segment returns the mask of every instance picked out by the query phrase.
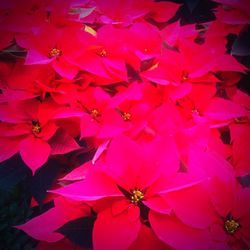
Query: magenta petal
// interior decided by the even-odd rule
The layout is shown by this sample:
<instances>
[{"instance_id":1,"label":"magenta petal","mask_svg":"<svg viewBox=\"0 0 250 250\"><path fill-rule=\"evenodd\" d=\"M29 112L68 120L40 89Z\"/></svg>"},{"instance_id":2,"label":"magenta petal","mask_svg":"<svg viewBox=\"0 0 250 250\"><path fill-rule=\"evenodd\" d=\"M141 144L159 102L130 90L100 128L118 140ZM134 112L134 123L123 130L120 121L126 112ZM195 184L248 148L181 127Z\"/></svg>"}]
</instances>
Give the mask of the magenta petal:
<instances>
[{"instance_id":1,"label":"magenta petal","mask_svg":"<svg viewBox=\"0 0 250 250\"><path fill-rule=\"evenodd\" d=\"M49 144L41 139L31 136L26 139L23 140L20 145L20 154L23 160L31 169L33 173L46 162L50 154L51 150L51 148Z\"/></svg>"},{"instance_id":2,"label":"magenta petal","mask_svg":"<svg viewBox=\"0 0 250 250\"><path fill-rule=\"evenodd\" d=\"M68 79L72 79L76 76L78 72L78 68L75 66L69 63L65 60L62 58L61 57L59 61L55 60L52 63L53 67L57 73L64 77Z\"/></svg>"},{"instance_id":3,"label":"magenta petal","mask_svg":"<svg viewBox=\"0 0 250 250\"><path fill-rule=\"evenodd\" d=\"M249 115L249 114L244 107L240 106L240 105L228 100L221 98L213 98L209 103L207 108L205 109L204 114L206 116L211 119L217 120L221 121L220 120L232 119L235 118Z\"/></svg>"},{"instance_id":4,"label":"magenta petal","mask_svg":"<svg viewBox=\"0 0 250 250\"><path fill-rule=\"evenodd\" d=\"M156 4L155 2L155 7L154 12L153 19L158 22L165 22L169 20L170 18L174 16L180 6L181 5L171 2L157 2Z\"/></svg>"},{"instance_id":5,"label":"magenta petal","mask_svg":"<svg viewBox=\"0 0 250 250\"><path fill-rule=\"evenodd\" d=\"M99 138L109 138L122 133L123 131L128 129L131 125L131 123L128 123L124 122L121 116L117 111L111 109L109 110L103 114L102 119L102 125L100 128L100 130L97 136Z\"/></svg>"},{"instance_id":6,"label":"magenta petal","mask_svg":"<svg viewBox=\"0 0 250 250\"><path fill-rule=\"evenodd\" d=\"M92 163L95 164L95 163L107 148L108 145L110 141L108 138L107 140L103 140L105 141L101 143L97 149L95 154L92 160Z\"/></svg>"},{"instance_id":7,"label":"magenta petal","mask_svg":"<svg viewBox=\"0 0 250 250\"><path fill-rule=\"evenodd\" d=\"M93 242L95 250L108 250L112 249L119 250L126 250L134 241L136 239L141 226L140 220L132 221L130 220L128 214L124 212L116 216L113 216L110 208L109 208L99 213L94 225L93 234Z\"/></svg>"},{"instance_id":8,"label":"magenta petal","mask_svg":"<svg viewBox=\"0 0 250 250\"><path fill-rule=\"evenodd\" d=\"M128 207L127 211L128 215L128 219L132 222L134 222L138 220L139 220L140 216L140 209L137 205L131 204Z\"/></svg>"},{"instance_id":9,"label":"magenta petal","mask_svg":"<svg viewBox=\"0 0 250 250\"><path fill-rule=\"evenodd\" d=\"M117 197L123 196L123 195L117 187L113 180L107 176L103 173L98 171L93 171L95 172L91 172L87 175L85 180L74 183L59 189L53 190L50 192L56 193L61 195L75 200L92 201L100 199L107 197Z\"/></svg>"},{"instance_id":10,"label":"magenta petal","mask_svg":"<svg viewBox=\"0 0 250 250\"><path fill-rule=\"evenodd\" d=\"M122 198L122 199L113 203L112 202L111 210L113 215L115 216L123 212L127 209L128 209L129 203L130 203L128 199L126 199Z\"/></svg>"},{"instance_id":11,"label":"magenta petal","mask_svg":"<svg viewBox=\"0 0 250 250\"><path fill-rule=\"evenodd\" d=\"M81 133L81 138L92 136L95 136L99 130L99 124L88 114L83 114L82 118L81 119L80 125Z\"/></svg>"},{"instance_id":12,"label":"magenta petal","mask_svg":"<svg viewBox=\"0 0 250 250\"><path fill-rule=\"evenodd\" d=\"M50 63L53 59L51 59L46 56L39 51L38 50L34 50L30 49L30 51L29 49L26 57L25 64L29 65L36 64L46 64Z\"/></svg>"},{"instance_id":13,"label":"magenta petal","mask_svg":"<svg viewBox=\"0 0 250 250\"><path fill-rule=\"evenodd\" d=\"M80 149L80 147L72 137L65 131L61 129L59 129L56 133L49 141L49 143L52 149L51 153L52 155L59 154L65 154L71 152L75 150Z\"/></svg>"},{"instance_id":14,"label":"magenta petal","mask_svg":"<svg viewBox=\"0 0 250 250\"><path fill-rule=\"evenodd\" d=\"M164 215L150 211L149 216L150 223L154 231L159 238L160 239L167 244L176 249L195 249L209 250L213 249L209 238L208 232L204 230L195 229L187 226L180 221L174 216Z\"/></svg>"},{"instance_id":15,"label":"magenta petal","mask_svg":"<svg viewBox=\"0 0 250 250\"><path fill-rule=\"evenodd\" d=\"M143 204L150 208L151 209L157 212L161 213L168 214L170 213L172 209L167 203L165 199L160 196L154 196L149 198L144 201L143 200Z\"/></svg>"},{"instance_id":16,"label":"magenta petal","mask_svg":"<svg viewBox=\"0 0 250 250\"><path fill-rule=\"evenodd\" d=\"M19 101L29 99L35 98L39 94L35 94L27 91L20 90L4 89L6 90L2 90L3 95L2 93L1 97L0 102L17 101Z\"/></svg>"},{"instance_id":17,"label":"magenta petal","mask_svg":"<svg viewBox=\"0 0 250 250\"><path fill-rule=\"evenodd\" d=\"M1 149L0 152L0 162L4 161L8 159L18 152L19 150L19 148L20 138L7 138L1 137L0 140Z\"/></svg>"},{"instance_id":18,"label":"magenta petal","mask_svg":"<svg viewBox=\"0 0 250 250\"><path fill-rule=\"evenodd\" d=\"M45 141L49 140L56 132L58 128L58 126L53 122L48 122L42 129L41 133L39 133L39 137L43 139Z\"/></svg>"},{"instance_id":19,"label":"magenta petal","mask_svg":"<svg viewBox=\"0 0 250 250\"><path fill-rule=\"evenodd\" d=\"M164 250L169 249L157 238L152 229L142 224L140 229L139 234L137 238L132 244L129 248L129 250L141 250L139 249L146 250L153 250L151 249L158 250Z\"/></svg>"},{"instance_id":20,"label":"magenta petal","mask_svg":"<svg viewBox=\"0 0 250 250\"><path fill-rule=\"evenodd\" d=\"M89 161L76 168L62 178L59 179L61 180L72 181L76 181L85 179L87 174L92 166L93 166L91 162Z\"/></svg>"},{"instance_id":21,"label":"magenta petal","mask_svg":"<svg viewBox=\"0 0 250 250\"><path fill-rule=\"evenodd\" d=\"M50 242L54 242L60 240L65 237L61 234L54 231L59 228L69 221L81 217L89 215L89 208L86 206L75 206L75 204L71 204L65 201L61 198L57 198L53 201L55 202L55 206L44 213L38 216L19 226L15 227L26 232L27 234L36 239Z\"/></svg>"},{"instance_id":22,"label":"magenta petal","mask_svg":"<svg viewBox=\"0 0 250 250\"><path fill-rule=\"evenodd\" d=\"M75 61L74 64L80 68L98 76L109 78L109 75L104 66L102 58L101 58L93 53L85 53L87 54L82 54L81 57L78 58L73 61Z\"/></svg>"},{"instance_id":23,"label":"magenta petal","mask_svg":"<svg viewBox=\"0 0 250 250\"><path fill-rule=\"evenodd\" d=\"M206 228L212 224L212 222L216 220L216 212L213 208L208 194L204 188L200 184L195 186L174 192L165 193L164 197L168 203L173 209L175 213L180 220L186 224L193 227L198 228Z\"/></svg>"},{"instance_id":24,"label":"magenta petal","mask_svg":"<svg viewBox=\"0 0 250 250\"><path fill-rule=\"evenodd\" d=\"M109 175L115 180L117 184L128 190L135 187L137 183L138 176L138 172L141 167L142 156L140 154L140 149L136 142L127 137L122 135L116 137L112 140L108 150L106 158L107 160L107 165L105 168L105 172ZM133 157L131 157L132 151L133 153ZM133 173L133 175L130 174Z\"/></svg>"},{"instance_id":25,"label":"magenta petal","mask_svg":"<svg viewBox=\"0 0 250 250\"><path fill-rule=\"evenodd\" d=\"M228 236L225 231L223 225L222 220L220 224L215 224L211 225L210 230L210 232L212 239L218 241L223 242L227 241L228 237Z\"/></svg>"}]
</instances>

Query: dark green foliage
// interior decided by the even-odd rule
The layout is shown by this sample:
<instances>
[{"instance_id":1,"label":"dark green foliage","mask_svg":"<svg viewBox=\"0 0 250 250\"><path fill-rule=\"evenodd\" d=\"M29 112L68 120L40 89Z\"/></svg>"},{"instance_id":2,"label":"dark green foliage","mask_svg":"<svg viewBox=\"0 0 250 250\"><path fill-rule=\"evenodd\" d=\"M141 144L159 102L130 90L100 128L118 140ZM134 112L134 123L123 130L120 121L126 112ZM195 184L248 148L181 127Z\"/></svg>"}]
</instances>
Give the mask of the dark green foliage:
<instances>
[{"instance_id":1,"label":"dark green foliage","mask_svg":"<svg viewBox=\"0 0 250 250\"><path fill-rule=\"evenodd\" d=\"M33 212L29 207L31 198L30 188L30 184L31 174L30 170L24 166L18 157L14 157L14 158L1 164L0 169L0 250L28 250L35 249L37 242L28 236L20 230L14 228L13 226L23 223L31 217Z\"/></svg>"}]
</instances>

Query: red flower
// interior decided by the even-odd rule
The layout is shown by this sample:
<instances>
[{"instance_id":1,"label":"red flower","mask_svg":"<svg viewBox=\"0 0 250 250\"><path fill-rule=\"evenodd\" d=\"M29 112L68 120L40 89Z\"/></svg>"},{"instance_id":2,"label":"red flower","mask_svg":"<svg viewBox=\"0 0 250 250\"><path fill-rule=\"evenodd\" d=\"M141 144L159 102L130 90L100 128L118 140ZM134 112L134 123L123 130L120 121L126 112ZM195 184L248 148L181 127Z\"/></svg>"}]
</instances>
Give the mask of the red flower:
<instances>
[{"instance_id":1,"label":"red flower","mask_svg":"<svg viewBox=\"0 0 250 250\"><path fill-rule=\"evenodd\" d=\"M127 80L127 74L125 64L125 56L123 34L124 30L116 28L110 25L106 25L98 29L96 36L83 37L81 46L86 45L85 50L78 54L70 61L78 67L93 74L112 80L111 82L117 82ZM109 39L106 38L109 37Z\"/></svg>"},{"instance_id":2,"label":"red flower","mask_svg":"<svg viewBox=\"0 0 250 250\"><path fill-rule=\"evenodd\" d=\"M92 202L94 207L98 212L98 216L94 226L93 236L95 249L107 249L111 247L115 249L126 249L134 242L141 227L141 223L147 223L147 213L143 215L148 208L164 214L169 214L172 209L161 196L166 193L177 192L181 192L189 187L191 188L202 180L190 174L178 174L179 162L178 155L174 143L169 136L164 142L156 141L149 144L139 144L132 141L128 137L121 136L114 139L109 147L105 162L100 161L96 164L85 179L52 192L77 200ZM151 156L145 160L145 155ZM133 158L129 157L133 151Z\"/></svg>"},{"instance_id":3,"label":"red flower","mask_svg":"<svg viewBox=\"0 0 250 250\"><path fill-rule=\"evenodd\" d=\"M215 194L214 192L215 199L213 199L213 204L217 212L217 219L211 227L211 236L214 241L217 241L222 243L229 248L232 245L238 249L244 248L246 249L250 247L250 213L249 192L250 190L246 188L238 187L235 193L229 192L232 190L224 189L222 185L218 185L215 187L226 191Z\"/></svg>"},{"instance_id":4,"label":"red flower","mask_svg":"<svg viewBox=\"0 0 250 250\"><path fill-rule=\"evenodd\" d=\"M55 70L58 74L69 79L71 79L75 77L79 69L71 63L72 59L82 54L84 48L82 41L87 37L91 35L81 30L79 25L71 26L62 28L58 28L51 25L49 26L45 26L42 31L37 34L23 34L17 37L17 43L22 47L28 49L28 53L25 62L27 64L46 64L50 63ZM71 36L71 40L67 39Z\"/></svg>"}]
</instances>

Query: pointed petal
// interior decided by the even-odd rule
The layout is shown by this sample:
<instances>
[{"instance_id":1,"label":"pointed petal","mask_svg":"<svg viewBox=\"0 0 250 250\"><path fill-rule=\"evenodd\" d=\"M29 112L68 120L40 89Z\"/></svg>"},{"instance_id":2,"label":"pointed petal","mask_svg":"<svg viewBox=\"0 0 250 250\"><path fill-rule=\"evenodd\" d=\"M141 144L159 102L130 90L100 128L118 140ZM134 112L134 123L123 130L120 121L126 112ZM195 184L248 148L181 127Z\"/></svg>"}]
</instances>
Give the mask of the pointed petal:
<instances>
[{"instance_id":1,"label":"pointed petal","mask_svg":"<svg viewBox=\"0 0 250 250\"><path fill-rule=\"evenodd\" d=\"M231 101L220 98L213 98L209 103L207 108L205 109L204 114L206 116L211 119L217 120L221 121L220 120L232 119L235 118L249 115L245 108Z\"/></svg>"},{"instance_id":2,"label":"pointed petal","mask_svg":"<svg viewBox=\"0 0 250 250\"><path fill-rule=\"evenodd\" d=\"M58 128L58 126L53 122L48 122L42 129L41 133L39 133L39 137L43 139L45 141L49 140L56 132Z\"/></svg>"},{"instance_id":3,"label":"pointed petal","mask_svg":"<svg viewBox=\"0 0 250 250\"><path fill-rule=\"evenodd\" d=\"M49 144L41 139L31 136L26 139L23 140L20 145L20 154L25 164L30 167L33 173L46 162L50 154L51 150L51 148Z\"/></svg>"},{"instance_id":4,"label":"pointed petal","mask_svg":"<svg viewBox=\"0 0 250 250\"><path fill-rule=\"evenodd\" d=\"M212 206L209 195L208 194L202 185L197 185L195 186L178 191L168 193L164 195L164 197L169 205L172 207L175 213L180 220L187 225L197 228L206 228L212 224L216 219L216 212Z\"/></svg>"},{"instance_id":5,"label":"pointed petal","mask_svg":"<svg viewBox=\"0 0 250 250\"><path fill-rule=\"evenodd\" d=\"M107 165L104 170L107 174L111 176L116 182L119 185L127 190L135 187L137 183L138 169L140 169L142 156L140 156L140 149L136 142L125 136L121 135L116 137L112 140L107 153L106 157L107 161ZM133 151L133 157L130 156ZM134 167L137 166L137 168ZM133 175L130 174L133 173Z\"/></svg>"},{"instance_id":6,"label":"pointed petal","mask_svg":"<svg viewBox=\"0 0 250 250\"><path fill-rule=\"evenodd\" d=\"M111 209L113 215L116 216L121 213L125 211L127 208L128 210L129 204L130 203L128 199L121 198L121 200L117 201L112 204Z\"/></svg>"},{"instance_id":7,"label":"pointed petal","mask_svg":"<svg viewBox=\"0 0 250 250\"><path fill-rule=\"evenodd\" d=\"M96 151L96 152L92 160L92 163L95 164L95 163L105 150L106 150L108 145L110 141L110 139L106 139L105 141L104 139L104 142L100 144Z\"/></svg>"},{"instance_id":8,"label":"pointed petal","mask_svg":"<svg viewBox=\"0 0 250 250\"><path fill-rule=\"evenodd\" d=\"M49 143L52 149L51 152L52 155L59 154L65 154L71 152L75 150L80 149L80 147L76 142L67 132L62 129L59 129L54 136L50 139L48 143Z\"/></svg>"},{"instance_id":9,"label":"pointed petal","mask_svg":"<svg viewBox=\"0 0 250 250\"><path fill-rule=\"evenodd\" d=\"M99 130L99 125L91 116L87 114L83 114L80 124L81 136L81 138L92 136L95 136Z\"/></svg>"},{"instance_id":10,"label":"pointed petal","mask_svg":"<svg viewBox=\"0 0 250 250\"><path fill-rule=\"evenodd\" d=\"M46 64L50 63L53 59L51 59L46 56L39 51L37 50L30 49L30 51L29 49L26 57L25 64L29 65L36 64Z\"/></svg>"},{"instance_id":11,"label":"pointed petal","mask_svg":"<svg viewBox=\"0 0 250 250\"><path fill-rule=\"evenodd\" d=\"M155 234L152 229L142 224L137 238L132 244L129 248L129 250L137 250L141 249L146 250L151 250L153 249L158 250L162 250L167 249L163 242L160 241Z\"/></svg>"},{"instance_id":12,"label":"pointed petal","mask_svg":"<svg viewBox=\"0 0 250 250\"><path fill-rule=\"evenodd\" d=\"M113 180L103 173L99 171L94 171L92 172L91 172L87 175L85 180L74 183L59 189L53 190L51 192L76 200L91 201L98 200L107 197L116 197L123 196L123 195L117 187Z\"/></svg>"},{"instance_id":13,"label":"pointed petal","mask_svg":"<svg viewBox=\"0 0 250 250\"><path fill-rule=\"evenodd\" d=\"M158 22L164 22L168 21L171 17L173 17L180 6L179 4L171 2L158 2L154 4L153 13L154 11L153 19Z\"/></svg>"},{"instance_id":14,"label":"pointed petal","mask_svg":"<svg viewBox=\"0 0 250 250\"><path fill-rule=\"evenodd\" d=\"M50 242L54 242L60 240L65 237L61 234L54 231L59 228L67 222L74 219L85 216L89 215L89 208L85 205L76 204L72 204L66 201L61 197L55 199L55 206L44 213L38 216L19 226L15 227L26 232L27 234L36 239Z\"/></svg>"},{"instance_id":15,"label":"pointed petal","mask_svg":"<svg viewBox=\"0 0 250 250\"><path fill-rule=\"evenodd\" d=\"M0 162L4 161L10 158L17 153L18 153L19 149L19 145L21 138L8 138L0 137L0 143L1 147L0 154Z\"/></svg>"},{"instance_id":16,"label":"pointed petal","mask_svg":"<svg viewBox=\"0 0 250 250\"><path fill-rule=\"evenodd\" d=\"M59 61L55 60L52 62L53 67L57 73L63 77L64 77L71 80L72 79L76 76L78 72L78 68L75 66L69 63L65 60L62 58L61 57Z\"/></svg>"},{"instance_id":17,"label":"pointed petal","mask_svg":"<svg viewBox=\"0 0 250 250\"><path fill-rule=\"evenodd\" d=\"M150 208L150 209L160 213L169 214L171 214L170 213L172 209L166 201L165 199L160 196L154 196L149 198L144 201L143 200L143 204Z\"/></svg>"},{"instance_id":18,"label":"pointed petal","mask_svg":"<svg viewBox=\"0 0 250 250\"><path fill-rule=\"evenodd\" d=\"M130 220L128 215L126 211L116 216L113 216L110 207L102 212L99 213L94 225L93 234L93 242L95 250L108 250L112 249L121 250L126 250L134 241L136 239L141 226L140 220L132 221Z\"/></svg>"},{"instance_id":19,"label":"pointed petal","mask_svg":"<svg viewBox=\"0 0 250 250\"><path fill-rule=\"evenodd\" d=\"M164 215L160 214L150 211L149 216L150 223L154 231L159 238L160 239L167 244L176 249L199 249L208 250L212 249L208 234L205 230L194 229L185 225L174 216Z\"/></svg>"},{"instance_id":20,"label":"pointed petal","mask_svg":"<svg viewBox=\"0 0 250 250\"><path fill-rule=\"evenodd\" d=\"M60 178L60 180L73 181L81 180L85 179L87 174L92 166L92 164L89 160L89 162L87 162L76 168L62 178Z\"/></svg>"}]
</instances>

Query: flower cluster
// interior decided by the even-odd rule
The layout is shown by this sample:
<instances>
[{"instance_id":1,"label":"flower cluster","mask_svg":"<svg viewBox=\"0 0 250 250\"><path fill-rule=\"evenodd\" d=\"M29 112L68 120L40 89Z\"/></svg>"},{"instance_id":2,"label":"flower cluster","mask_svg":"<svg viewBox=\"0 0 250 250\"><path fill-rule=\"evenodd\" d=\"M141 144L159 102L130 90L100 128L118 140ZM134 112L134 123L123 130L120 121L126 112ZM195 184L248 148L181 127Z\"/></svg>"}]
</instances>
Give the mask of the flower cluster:
<instances>
[{"instance_id":1,"label":"flower cluster","mask_svg":"<svg viewBox=\"0 0 250 250\"><path fill-rule=\"evenodd\" d=\"M52 157L79 157L87 152L95 152L92 160L75 166L72 171L61 177L48 193L48 200L54 200L53 208L17 227L36 239L47 242L60 249L65 239L59 229L66 223L79 218L95 217L91 236L94 250L176 249L185 250L250 249L250 189L238 182L238 177L250 174L250 160L248 151L250 140L250 97L237 88L237 84L248 69L228 53L228 34L237 35L250 21L248 1L216 0L215 20L200 24L181 25L176 13L183 5L167 1L139 0L82 1L68 0L30 0L24 1L12 0L0 4L1 59L0 64L0 143L1 147L0 162L4 161L19 153L23 161L34 173ZM37 249L46 249L47 244L41 243Z\"/></svg>"}]
</instances>

